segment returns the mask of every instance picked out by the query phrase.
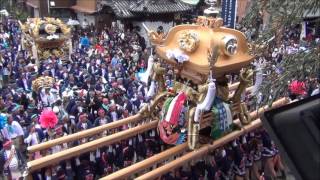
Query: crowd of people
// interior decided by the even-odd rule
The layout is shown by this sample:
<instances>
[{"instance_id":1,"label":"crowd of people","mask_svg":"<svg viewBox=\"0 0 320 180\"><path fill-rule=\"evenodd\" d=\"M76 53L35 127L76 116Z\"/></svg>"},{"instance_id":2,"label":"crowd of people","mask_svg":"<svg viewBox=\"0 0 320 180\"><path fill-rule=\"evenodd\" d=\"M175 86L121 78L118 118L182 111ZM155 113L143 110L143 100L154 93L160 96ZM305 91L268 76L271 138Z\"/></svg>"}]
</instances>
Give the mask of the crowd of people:
<instances>
[{"instance_id":1,"label":"crowd of people","mask_svg":"<svg viewBox=\"0 0 320 180\"><path fill-rule=\"evenodd\" d=\"M262 129L259 129L244 135L229 143L216 149L197 161L175 170L165 175L162 179L172 179L176 180L181 179L189 179L193 180L204 179L225 180L229 179L244 180L279 179L286 179L286 170L284 165L281 160L278 150L266 131Z\"/></svg>"},{"instance_id":2,"label":"crowd of people","mask_svg":"<svg viewBox=\"0 0 320 180\"><path fill-rule=\"evenodd\" d=\"M269 97L263 97L262 92L258 92L258 89L262 83L263 80L272 80L266 77L271 77L271 74L275 75L273 81L288 73L283 69L288 68L288 61L284 62L283 59L289 59L297 53L308 53L314 48L319 48L320 44L320 36L316 33L315 29L307 31L305 37L301 37L301 25L295 25L290 27L286 27L281 31L282 33L269 39L265 50L252 64L252 68L255 69L254 84L253 82L254 88L253 93L249 94L245 97L249 106L249 109L254 110L263 100ZM303 79L300 77L290 77L285 79L289 82L283 83L288 87L288 91L279 91L283 94L279 96L288 96L292 100L297 100L319 94L320 84L320 71L314 74L316 75L307 76ZM258 26L243 27L239 25L236 27L245 34L249 42L254 43L260 36L256 29L262 32L262 27ZM238 81L239 77L238 75L234 75L230 78L232 82ZM293 76L297 76L298 73L294 73ZM297 66L302 66L302 64L297 64ZM253 101L252 99L257 99L257 101Z\"/></svg>"},{"instance_id":3,"label":"crowd of people","mask_svg":"<svg viewBox=\"0 0 320 180\"><path fill-rule=\"evenodd\" d=\"M8 19L2 22L0 32L1 67L0 72L0 108L1 114L0 119L1 139L0 148L0 179L14 179L22 175L28 160L33 160L89 141L94 138L84 138L79 141L55 146L44 152L26 153L26 148L47 141L119 120L136 114L147 100L145 86L139 79L139 73L144 72L147 66L147 60L152 53L145 45L144 40L135 30L124 30L116 27L104 28L100 33L92 26L75 29L73 33L73 45L74 49L70 61L65 62L54 56L42 61L38 68L33 57L21 48L21 33L17 21L13 19ZM263 176L273 178L278 176L276 170L281 171L281 176L285 177L283 165L277 151L267 133L263 130L257 130L242 137L228 145L221 147L210 154L206 161L202 161L174 171L162 177L162 179L229 179L233 178L258 179ZM102 177L122 168L147 158L171 147L160 142L156 130L151 130L134 137L80 156L40 170L33 173L33 179L84 179L88 180ZM51 109L58 118L58 123L51 129L41 127L39 120L43 109ZM32 88L32 81L41 76L49 76L55 79L54 87L44 87L36 93ZM271 59L277 64L281 61L282 51L274 49ZM101 135L102 136L130 128L127 126L123 126L114 131L106 132ZM172 79L169 75L165 81L169 87L172 83ZM315 84L313 90L317 88L320 84Z\"/></svg>"},{"instance_id":4,"label":"crowd of people","mask_svg":"<svg viewBox=\"0 0 320 180\"><path fill-rule=\"evenodd\" d=\"M3 168L4 175L10 173L13 177L20 173L23 169L27 160L32 160L48 154L54 153L81 143L86 142L90 139L83 139L79 142L54 147L43 153L37 152L30 155L26 155L26 148L59 137L95 127L122 119L137 113L145 101L145 85L138 80L139 72L143 72L150 53L144 46L144 40L135 31L124 31L117 28L106 28L98 34L92 25L86 29L78 28L73 31L73 39L74 51L71 56L71 61L66 63L57 57L51 56L41 62L39 68L35 64L35 60L25 51L21 49L21 36L17 20L10 19L2 23L1 36L1 102L0 106L3 125L1 129L1 149L4 148L3 154L4 162L10 161L10 165ZM110 147L105 152L101 149L100 157L107 156L107 152L116 154L114 160L116 169L122 168L125 161L119 154L123 154L123 146L135 143L142 143L156 135L150 136L140 135L138 139L124 142ZM43 128L40 124L39 119L43 109L51 109L58 116L58 122L54 128ZM56 82L53 87L42 87L37 93L32 87L32 81L41 76L54 78ZM89 176L111 172L107 165L114 161L109 155L103 162L105 169L101 169L99 173L88 172ZM77 168L80 172L73 175L78 178L85 177L81 168ZM148 150L149 155L150 148L142 148L141 156L145 156ZM84 161L80 157L74 167L83 165ZM11 156L11 147L15 147L16 158ZM36 173L35 179L45 174ZM129 128L125 125L118 130ZM143 144L138 147L145 147L147 143ZM132 149L125 150L131 153ZM59 174L58 171L50 174ZM68 176L71 180L73 176ZM48 172L44 173L48 176Z\"/></svg>"}]
</instances>

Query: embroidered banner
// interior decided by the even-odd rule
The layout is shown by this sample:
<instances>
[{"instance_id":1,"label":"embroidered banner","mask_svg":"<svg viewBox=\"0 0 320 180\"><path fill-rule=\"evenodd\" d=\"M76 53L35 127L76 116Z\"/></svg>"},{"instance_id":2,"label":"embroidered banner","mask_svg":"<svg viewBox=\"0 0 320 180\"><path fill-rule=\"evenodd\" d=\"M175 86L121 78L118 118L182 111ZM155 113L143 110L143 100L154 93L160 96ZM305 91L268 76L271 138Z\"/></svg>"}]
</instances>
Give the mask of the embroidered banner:
<instances>
[{"instance_id":1,"label":"embroidered banner","mask_svg":"<svg viewBox=\"0 0 320 180\"><path fill-rule=\"evenodd\" d=\"M237 0L223 0L222 3L222 16L225 28L226 27L231 28L235 28L236 20L237 2Z\"/></svg>"}]
</instances>

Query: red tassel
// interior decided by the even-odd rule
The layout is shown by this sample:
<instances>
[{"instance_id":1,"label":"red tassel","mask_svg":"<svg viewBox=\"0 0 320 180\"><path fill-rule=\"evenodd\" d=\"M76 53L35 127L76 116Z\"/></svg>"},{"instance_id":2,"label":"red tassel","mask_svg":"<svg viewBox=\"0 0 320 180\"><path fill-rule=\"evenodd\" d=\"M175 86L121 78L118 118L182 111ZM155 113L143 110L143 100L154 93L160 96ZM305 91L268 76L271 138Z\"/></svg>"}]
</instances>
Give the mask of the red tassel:
<instances>
[{"instance_id":1,"label":"red tassel","mask_svg":"<svg viewBox=\"0 0 320 180\"><path fill-rule=\"evenodd\" d=\"M187 98L186 94L185 93L181 93L178 97L178 98L175 104L173 110L174 108L174 110L172 114L169 122L174 125L177 125L178 123L179 117L184 104Z\"/></svg>"},{"instance_id":2,"label":"red tassel","mask_svg":"<svg viewBox=\"0 0 320 180\"><path fill-rule=\"evenodd\" d=\"M296 95L305 95L306 93L306 87L304 82L300 82L296 80L292 82L289 86L289 88L291 92L292 93Z\"/></svg>"},{"instance_id":3,"label":"red tassel","mask_svg":"<svg viewBox=\"0 0 320 180\"><path fill-rule=\"evenodd\" d=\"M58 122L58 119L56 115L52 110L44 109L41 114L39 120L41 127L46 128L54 128Z\"/></svg>"}]
</instances>

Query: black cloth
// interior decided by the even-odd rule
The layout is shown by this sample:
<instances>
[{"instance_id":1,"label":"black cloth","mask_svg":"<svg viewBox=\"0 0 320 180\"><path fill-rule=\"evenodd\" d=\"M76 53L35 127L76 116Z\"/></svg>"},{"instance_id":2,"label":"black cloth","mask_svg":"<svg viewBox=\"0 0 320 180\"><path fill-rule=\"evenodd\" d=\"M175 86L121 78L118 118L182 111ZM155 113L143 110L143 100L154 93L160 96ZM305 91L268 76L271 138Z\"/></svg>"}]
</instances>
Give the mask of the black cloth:
<instances>
[{"instance_id":1,"label":"black cloth","mask_svg":"<svg viewBox=\"0 0 320 180\"><path fill-rule=\"evenodd\" d=\"M87 161L85 161L81 163L76 169L76 176L77 174L76 178L79 180L87 180L85 179L89 177L87 176L95 176L95 168L94 168L95 166L93 162Z\"/></svg>"},{"instance_id":2,"label":"black cloth","mask_svg":"<svg viewBox=\"0 0 320 180\"><path fill-rule=\"evenodd\" d=\"M4 151L5 153L4 148L3 150L1 146L0 155L0 174L3 174L5 161L5 156ZM2 146L2 141L1 144Z\"/></svg>"}]
</instances>

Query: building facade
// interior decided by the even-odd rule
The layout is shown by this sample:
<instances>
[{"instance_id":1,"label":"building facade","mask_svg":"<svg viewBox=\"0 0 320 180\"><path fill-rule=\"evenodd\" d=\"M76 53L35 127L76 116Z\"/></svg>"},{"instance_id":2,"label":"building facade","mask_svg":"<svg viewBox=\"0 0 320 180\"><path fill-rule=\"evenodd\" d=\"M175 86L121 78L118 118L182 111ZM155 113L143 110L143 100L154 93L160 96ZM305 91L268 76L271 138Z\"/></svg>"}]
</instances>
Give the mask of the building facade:
<instances>
[{"instance_id":1,"label":"building facade","mask_svg":"<svg viewBox=\"0 0 320 180\"><path fill-rule=\"evenodd\" d=\"M97 17L96 18L97 12L97 1L95 0L77 0L75 5L70 8L73 9L76 14L76 17L79 21L82 27L83 25L83 27L93 24L91 25L96 25Z\"/></svg>"}]
</instances>

